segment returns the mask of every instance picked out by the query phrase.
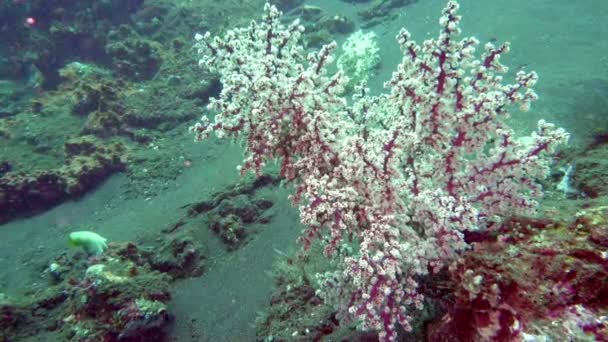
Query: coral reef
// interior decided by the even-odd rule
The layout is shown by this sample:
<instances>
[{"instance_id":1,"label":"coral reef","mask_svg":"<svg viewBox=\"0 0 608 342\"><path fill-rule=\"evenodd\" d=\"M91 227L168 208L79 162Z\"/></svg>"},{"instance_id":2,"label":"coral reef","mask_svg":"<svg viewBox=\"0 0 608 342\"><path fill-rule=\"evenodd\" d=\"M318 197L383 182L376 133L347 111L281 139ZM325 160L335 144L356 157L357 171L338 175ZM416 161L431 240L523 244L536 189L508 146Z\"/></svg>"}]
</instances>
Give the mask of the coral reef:
<instances>
[{"instance_id":1,"label":"coral reef","mask_svg":"<svg viewBox=\"0 0 608 342\"><path fill-rule=\"evenodd\" d=\"M198 242L189 237L179 237L174 239L170 239L164 243L156 251L142 251L142 257L148 260L152 269L168 274L175 279L200 276L204 270L204 261L205 257L202 252L202 248Z\"/></svg>"},{"instance_id":2,"label":"coral reef","mask_svg":"<svg viewBox=\"0 0 608 342\"><path fill-rule=\"evenodd\" d=\"M537 97L532 89L538 77L535 72L518 71L514 84L503 84L503 75L507 69L499 60L510 49L507 43L498 46L488 43L480 57L475 51L480 42L472 37L460 39L458 1L449 0L442 13L439 36L419 46L403 28L397 36L404 57L386 84L387 93L375 97L360 87L351 104L341 95L348 78L341 72L332 74L327 71L337 44L332 43L305 57L299 39L304 29L297 21L285 26L280 21L281 12L268 4L263 21L229 31L222 37L212 37L210 33L195 35L202 65L220 74L223 87L219 96L210 101L209 108L218 112L213 121L205 116L191 128L199 141L214 133L217 137L243 138L247 153L239 168L242 174L250 171L258 175L270 160L280 159L280 176L294 184L293 204L299 206L301 222L307 227L300 238L305 248L319 238L325 243L324 254L339 265L337 271L325 273L321 297L338 310L337 317L344 323L357 321L361 330L376 330L383 342L397 339L397 325L410 332L413 312L423 308L424 295L418 289L420 280L439 271L469 246L464 237L466 232L494 228L502 219L516 214L529 215L535 212L543 187L536 181L547 177L556 147L567 143L569 134L541 119L535 132L525 140L516 140L513 129L506 123L511 105L526 111ZM340 249L344 244L353 246L349 252Z\"/></svg>"},{"instance_id":3,"label":"coral reef","mask_svg":"<svg viewBox=\"0 0 608 342\"><path fill-rule=\"evenodd\" d=\"M126 159L125 147L119 143L103 144L92 136L83 136L66 141L65 147L66 160L63 166L53 169L28 172L11 171L4 174L0 179L0 223L19 215L35 213L51 207L68 199L75 199L98 184L114 172L124 170Z\"/></svg>"},{"instance_id":4,"label":"coral reef","mask_svg":"<svg viewBox=\"0 0 608 342\"><path fill-rule=\"evenodd\" d=\"M158 71L162 62L162 58L161 54L162 48L161 44L141 37L133 30L129 26L123 25L108 34L108 42L105 47L106 53L112 60L112 65L114 72L118 75L126 77L135 80L147 80L153 78Z\"/></svg>"},{"instance_id":5,"label":"coral reef","mask_svg":"<svg viewBox=\"0 0 608 342\"><path fill-rule=\"evenodd\" d=\"M399 9L410 4L415 2L417 0L374 0L368 7L362 10L358 13L361 18L367 22L362 26L369 27L380 24L388 18L393 19L397 17L396 13L393 13L395 9Z\"/></svg>"},{"instance_id":6,"label":"coral reef","mask_svg":"<svg viewBox=\"0 0 608 342\"><path fill-rule=\"evenodd\" d=\"M20 52L7 54L7 64L11 66L12 77L21 77L28 76L32 65L43 74L43 85L46 89L55 87L59 78L58 71L67 62L74 60L95 61L104 65L108 60L104 50L106 34L112 26L129 22L129 16L137 10L142 4L143 0L135 0L125 1L117 0L88 2L86 3L60 0L45 1L39 0L30 1L6 1L2 3L0 12L7 18L1 21L6 24L0 46L2 51ZM24 25L25 18L33 18L35 22L32 26ZM23 48L26 48L28 53L24 53Z\"/></svg>"},{"instance_id":7,"label":"coral reef","mask_svg":"<svg viewBox=\"0 0 608 342\"><path fill-rule=\"evenodd\" d=\"M228 250L235 250L245 244L255 231L255 226L268 223L272 217L266 212L273 206L273 202L262 198L258 199L254 197L256 190L277 182L279 180L267 175L261 177L250 183L242 183L224 191L213 195L211 200L189 205L188 214L188 220L196 219L200 215L204 215L204 226L208 226L211 230L218 234ZM182 219L170 227L167 231L173 231L186 223L186 219Z\"/></svg>"},{"instance_id":8,"label":"coral reef","mask_svg":"<svg viewBox=\"0 0 608 342\"><path fill-rule=\"evenodd\" d=\"M148 261L133 243L123 244L110 244L109 249L102 255L88 258L85 253L78 251L72 255L64 254L54 259L45 272L49 274L42 278L39 285L40 289L26 299L6 298L0 301L0 340L21 340L38 338L61 341L162 341L164 334L163 329L172 321L172 315L166 306L171 296L169 286L172 276L152 269Z\"/></svg>"},{"instance_id":9,"label":"coral reef","mask_svg":"<svg viewBox=\"0 0 608 342\"><path fill-rule=\"evenodd\" d=\"M373 31L364 33L360 29L348 37L342 47L342 53L336 63L339 70L349 77L349 81L344 87L351 92L355 87L361 84L366 84L369 79L374 76L380 66L380 55L376 40L376 35Z\"/></svg>"},{"instance_id":10,"label":"coral reef","mask_svg":"<svg viewBox=\"0 0 608 342\"><path fill-rule=\"evenodd\" d=\"M258 8L262 1L252 1L244 4L240 1L205 2L199 3L162 0L96 1L87 3L54 0L50 1L5 1L0 4L1 19L0 36L0 140L3 146L0 171L0 178L11 172L19 172L33 179L38 176L32 171L52 173L65 166L64 143L79 136L95 135L108 145L122 143L133 158L124 158L128 181L125 194L130 197L152 196L164 190L168 183L184 171L184 163L189 157L178 137L183 134L186 123L201 115L209 96L219 93L219 84L212 74L201 83L196 72L195 57L190 52L192 27L220 29L230 24L247 21L246 16ZM36 206L28 215L49 207ZM58 196L57 203L74 197Z\"/></svg>"},{"instance_id":11,"label":"coral reef","mask_svg":"<svg viewBox=\"0 0 608 342\"><path fill-rule=\"evenodd\" d=\"M558 340L566 336L576 340L603 340L608 332L608 320L602 319L608 312L608 263L604 257L608 227L605 216L608 211L605 207L582 211L574 221L566 223L549 220L514 218L503 223L499 229L493 232L481 232L470 234L467 238L474 248L449 268L450 280L446 287L452 292L442 300L446 314L429 327L428 339L434 341L512 341L535 336L535 340Z\"/></svg>"},{"instance_id":12,"label":"coral reef","mask_svg":"<svg viewBox=\"0 0 608 342\"><path fill-rule=\"evenodd\" d=\"M324 10L319 7L307 5L303 5L290 12L289 16L301 20L305 29L305 33L303 41L308 48L318 48L325 44L329 43L334 40L337 35L346 34L353 32L355 28L355 24L353 20L343 15L329 15Z\"/></svg>"},{"instance_id":13,"label":"coral reef","mask_svg":"<svg viewBox=\"0 0 608 342\"><path fill-rule=\"evenodd\" d=\"M608 195L608 143L602 143L600 144L593 144L574 157L572 166L573 168L572 181L574 189L591 198L596 198Z\"/></svg>"},{"instance_id":14,"label":"coral reef","mask_svg":"<svg viewBox=\"0 0 608 342\"><path fill-rule=\"evenodd\" d=\"M315 292L315 288L311 285L312 280L308 275L305 269L308 262L303 256L293 258L283 258L274 266L273 273L276 287L268 307L256 320L256 333L258 340L273 341L317 341L339 330L339 323L335 317L335 313L331 306L324 304L322 299ZM348 341L356 341L350 337Z\"/></svg>"}]
</instances>

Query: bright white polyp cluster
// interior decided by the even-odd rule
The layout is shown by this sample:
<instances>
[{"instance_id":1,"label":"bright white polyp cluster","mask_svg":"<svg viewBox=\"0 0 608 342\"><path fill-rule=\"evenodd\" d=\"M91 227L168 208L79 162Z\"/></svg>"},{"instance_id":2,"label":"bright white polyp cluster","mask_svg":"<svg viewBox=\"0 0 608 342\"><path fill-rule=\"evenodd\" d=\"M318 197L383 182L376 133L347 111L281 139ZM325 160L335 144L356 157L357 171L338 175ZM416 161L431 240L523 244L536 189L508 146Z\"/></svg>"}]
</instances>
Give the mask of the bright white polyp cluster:
<instances>
[{"instance_id":1,"label":"bright white polyp cluster","mask_svg":"<svg viewBox=\"0 0 608 342\"><path fill-rule=\"evenodd\" d=\"M382 341L395 340L397 323L410 330L411 309L421 309L423 301L416 279L442 267L466 247L462 232L483 227L482 221L497 220L506 215L529 213L537 207L534 198L542 194L538 180L546 176L554 147L567 141L567 132L541 120L537 129L525 144L514 139L513 131L504 121L513 105L527 110L537 96L530 88L538 80L535 73L518 72L515 84L503 84L502 74L508 69L500 63L500 56L508 51L507 43L498 47L488 44L480 58L474 54L479 43L475 38L458 39L460 18L457 14L458 2L450 0L441 14L439 38L417 45L404 28L397 36L404 58L385 86L389 93L371 97L366 89L357 87L350 106L341 94L348 75L326 72L337 44L333 43L305 57L303 48L298 41L304 28L297 23L281 25L279 11L267 4L263 21L229 31L221 38L207 34L196 36L201 65L219 74L223 89L218 97L210 100L209 109L218 113L213 120L204 119L192 128L199 140L214 132L220 137L241 138L246 145L246 156L240 170L260 173L267 160L278 159L281 164L281 176L294 185L295 192L290 199L299 206L301 222L307 227L300 238L305 247L322 237L325 255L340 262L341 268L337 271L320 276L323 287L319 292L327 302L335 305L340 318L346 322L356 320L361 328L377 330ZM359 244L354 249L342 248L349 243Z\"/></svg>"},{"instance_id":2,"label":"bright white polyp cluster","mask_svg":"<svg viewBox=\"0 0 608 342\"><path fill-rule=\"evenodd\" d=\"M337 69L348 75L350 88L363 82L367 82L369 78L373 76L380 64L381 59L378 46L376 42L376 34L372 31L364 33L360 29L349 36L342 46L342 52L336 63Z\"/></svg>"}]
</instances>

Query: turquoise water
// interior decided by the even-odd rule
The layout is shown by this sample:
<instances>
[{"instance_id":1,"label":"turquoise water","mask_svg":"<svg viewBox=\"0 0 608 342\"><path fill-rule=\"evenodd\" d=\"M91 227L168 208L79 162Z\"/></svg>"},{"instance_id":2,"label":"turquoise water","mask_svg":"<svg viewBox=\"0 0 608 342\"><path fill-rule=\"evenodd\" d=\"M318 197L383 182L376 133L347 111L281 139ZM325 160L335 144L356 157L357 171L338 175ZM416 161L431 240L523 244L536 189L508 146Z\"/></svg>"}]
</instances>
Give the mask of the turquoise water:
<instances>
[{"instance_id":1,"label":"turquoise water","mask_svg":"<svg viewBox=\"0 0 608 342\"><path fill-rule=\"evenodd\" d=\"M286 314L271 328L262 329L255 319L269 310L272 298L284 298L284 282L276 286L275 264L287 260L301 266L315 288L314 273L330 269L317 247L304 262L294 261L302 246L296 241L303 229L298 210L287 200L294 186L278 182L278 164L270 163L267 173L277 178L268 184L255 185L253 175L240 177L236 167L243 161L243 142L214 139L195 144L188 129L202 115L212 116L204 108L210 96L217 96L220 87L211 75L198 68L193 34L208 30L218 33L260 17L264 3L260 1L94 1L89 6L65 1L11 1L0 5L0 164L0 208L3 212L0 229L0 307L29 311L49 297L61 299L14 324L2 325L1 341L75 341L92 335L106 317L79 317L76 302L83 300L72 280L82 281L90 264L111 262L93 260L80 249L68 247L69 232L85 230L97 232L111 243L108 254L116 259L127 242L133 242L145 257L139 274L148 274L155 254L184 261L184 254L167 255L166 246L181 238L192 242L200 272L183 265L171 267L185 273L167 281L171 299L163 300L173 319L163 322L163 336L155 332L154 339L171 341L275 341L286 335L291 340L314 340L296 317ZM529 112L514 111L509 123L519 137L531 133L541 118L566 129L571 135L570 146L564 149L544 186L548 195L540 209L542 216L569 224L577 211L606 206L608 167L605 156L608 125L608 24L608 3L603 1L525 0L461 1L462 36L476 36L482 43L511 41L511 52L501 60L512 70L537 71L540 79L534 88L539 97ZM373 5L335 0L302 2L299 7L318 6L324 19L343 16L352 21L354 31L375 32L381 63L367 81L371 92L378 95L402 57L394 37L402 26L408 29L417 43L438 36L438 19L445 0L421 0L391 9L371 24L357 13ZM66 152L66 142L91 136L99 154L125 160L101 161L98 155ZM365 340L346 324L323 337L327 340ZM573 194L556 190L568 165L575 165ZM308 324L315 305L300 307L289 301L282 304ZM236 241L226 237L228 226L234 222L245 232ZM399 335L402 340L423 340L426 332L420 323L412 335ZM330 31L322 37L344 43L350 34ZM253 202L257 216L251 222L240 216ZM430 321L440 318L440 310L428 310L418 318ZM55 263L63 269L55 280L49 266ZM210 210L191 211L201 203L213 203ZM74 181L81 185L77 190L57 183ZM591 303L599 316L606 303ZM259 333L274 330L275 339ZM19 181L27 190L17 195ZM606 284L605 268L598 281ZM138 296L122 298L124 304ZM218 233L213 224L224 224ZM269 201L273 206L265 207L260 201ZM314 28L320 22L304 22ZM327 323L329 314L318 319ZM52 174L51 181L40 175Z\"/></svg>"}]
</instances>

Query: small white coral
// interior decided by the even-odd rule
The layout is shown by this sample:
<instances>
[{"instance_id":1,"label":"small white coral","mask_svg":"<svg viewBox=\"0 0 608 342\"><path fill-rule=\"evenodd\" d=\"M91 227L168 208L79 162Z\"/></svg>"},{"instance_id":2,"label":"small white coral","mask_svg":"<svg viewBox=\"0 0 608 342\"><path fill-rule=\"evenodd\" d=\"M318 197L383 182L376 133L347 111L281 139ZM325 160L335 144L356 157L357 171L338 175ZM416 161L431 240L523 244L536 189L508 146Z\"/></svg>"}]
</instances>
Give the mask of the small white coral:
<instances>
[{"instance_id":1,"label":"small white coral","mask_svg":"<svg viewBox=\"0 0 608 342\"><path fill-rule=\"evenodd\" d=\"M373 32L364 33L360 30L353 33L346 41L342 47L343 52L337 62L337 67L349 77L349 86L352 87L359 84L360 82L369 80L380 64L380 58L379 49L376 42L376 34Z\"/></svg>"}]
</instances>

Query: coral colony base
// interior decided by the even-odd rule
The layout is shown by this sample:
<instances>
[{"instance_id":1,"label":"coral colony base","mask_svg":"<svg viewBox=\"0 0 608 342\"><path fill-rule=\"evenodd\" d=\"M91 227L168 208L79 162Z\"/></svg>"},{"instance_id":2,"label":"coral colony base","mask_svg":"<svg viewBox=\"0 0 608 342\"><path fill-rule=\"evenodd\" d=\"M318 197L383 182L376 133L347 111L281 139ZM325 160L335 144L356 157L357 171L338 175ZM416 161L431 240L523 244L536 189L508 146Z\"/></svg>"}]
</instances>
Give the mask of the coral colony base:
<instances>
[{"instance_id":1,"label":"coral colony base","mask_svg":"<svg viewBox=\"0 0 608 342\"><path fill-rule=\"evenodd\" d=\"M531 88L537 80L537 73L518 71L515 84L503 84L502 76L508 69L500 63L500 57L509 50L508 43L497 47L487 43L480 58L475 57L478 41L471 37L459 39L458 1L449 1L441 14L439 37L419 45L410 39L409 31L402 29L397 36L404 58L385 86L388 93L372 97L364 86L357 87L350 103L342 94L348 77L341 71L332 74L327 71L337 44L332 43L305 57L299 39L304 28L296 21L288 25L281 24L279 10L266 4L264 19L247 27L230 30L222 37L196 34L200 65L219 74L223 87L221 94L210 102L209 109L218 112L213 123L205 117L192 128L198 140L208 138L213 131L218 137L240 138L246 141L246 157L239 171L260 173L268 160L280 159L280 176L294 185L293 204L299 206L301 222L306 226L300 240L306 248L316 239L323 241L325 255L339 264L338 271L321 275L321 296L337 308L342 323L356 321L362 330L377 330L382 341L396 340L398 324L410 331L414 310L423 308L423 295L417 290L420 279L431 272L437 272L467 246L462 233L468 230L493 229L502 218L512 215L533 213L542 190L537 181L546 177L555 147L568 141L568 133L541 119L529 138L516 140L512 129L504 123L512 104L526 111L537 97Z\"/></svg>"}]
</instances>

